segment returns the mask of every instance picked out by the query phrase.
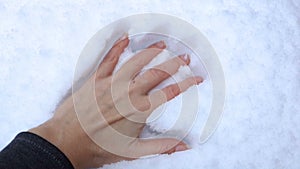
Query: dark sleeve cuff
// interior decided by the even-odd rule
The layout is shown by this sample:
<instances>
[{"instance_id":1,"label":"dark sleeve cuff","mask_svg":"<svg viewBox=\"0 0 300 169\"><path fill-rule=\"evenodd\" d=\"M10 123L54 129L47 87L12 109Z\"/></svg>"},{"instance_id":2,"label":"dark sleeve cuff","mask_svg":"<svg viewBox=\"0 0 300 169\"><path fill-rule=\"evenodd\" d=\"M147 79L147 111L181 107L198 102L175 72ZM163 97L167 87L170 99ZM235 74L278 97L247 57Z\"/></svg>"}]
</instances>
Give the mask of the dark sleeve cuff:
<instances>
[{"instance_id":1,"label":"dark sleeve cuff","mask_svg":"<svg viewBox=\"0 0 300 169\"><path fill-rule=\"evenodd\" d=\"M0 169L5 168L16 169L46 169L72 169L74 168L68 158L55 146L43 138L35 134L28 132L23 132L18 134L10 144L3 149L0 153Z\"/></svg>"}]
</instances>

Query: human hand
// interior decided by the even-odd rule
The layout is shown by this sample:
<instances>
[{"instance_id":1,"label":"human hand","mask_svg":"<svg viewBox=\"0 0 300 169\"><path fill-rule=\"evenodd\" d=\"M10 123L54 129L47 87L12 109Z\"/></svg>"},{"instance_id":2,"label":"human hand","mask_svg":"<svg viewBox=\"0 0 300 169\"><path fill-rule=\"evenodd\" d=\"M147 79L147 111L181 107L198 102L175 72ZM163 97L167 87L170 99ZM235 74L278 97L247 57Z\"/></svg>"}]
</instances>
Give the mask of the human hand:
<instances>
[{"instance_id":1,"label":"human hand","mask_svg":"<svg viewBox=\"0 0 300 169\"><path fill-rule=\"evenodd\" d=\"M179 140L172 138L146 139L138 138L145 124L147 118L155 108L168 101L187 89L191 86L202 82L202 77L190 77L179 83L170 85L162 89L150 92L153 88L172 75L176 73L180 66L189 64L190 60L188 55L182 55L169 60L159 65L144 72L140 72L142 68L146 65L166 47L163 41L158 42L141 51L136 54L129 60L114 74L113 73L120 56L129 43L129 38L126 36L116 42L99 66L96 72L76 91L63 102L57 109L53 117L45 123L37 127L29 130L43 137L59 148L69 159L75 168L81 168L98 167L106 164L123 160L129 160L152 154L172 153L176 151L182 151L188 149L187 145Z\"/></svg>"}]
</instances>

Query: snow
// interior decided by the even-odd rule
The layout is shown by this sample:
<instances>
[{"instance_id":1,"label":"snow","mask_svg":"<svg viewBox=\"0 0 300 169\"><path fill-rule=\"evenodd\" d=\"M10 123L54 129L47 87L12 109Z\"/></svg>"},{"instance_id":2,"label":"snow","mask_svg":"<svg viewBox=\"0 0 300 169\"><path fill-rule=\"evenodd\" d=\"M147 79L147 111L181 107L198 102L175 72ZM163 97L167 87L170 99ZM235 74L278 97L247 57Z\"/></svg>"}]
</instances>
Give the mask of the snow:
<instances>
[{"instance_id":1,"label":"snow","mask_svg":"<svg viewBox=\"0 0 300 169\"><path fill-rule=\"evenodd\" d=\"M89 39L102 27L116 20L129 15L147 12L154 12L170 14L186 20L198 28L210 41L218 55L224 70L226 82L226 103L222 120L213 136L204 144L196 144L194 136L188 137L187 141L192 144L192 150L154 157L104 166L105 169L116 168L154 168L158 169L173 168L294 168L300 168L298 160L300 156L300 106L299 102L300 92L300 19L300 0L256 0L250 1L242 0L182 1L160 0L144 1L86 1L82 0L72 1L46 0L42 2L25 0L0 0L0 7L0 102L0 126L1 130L0 147L3 148L18 132L26 130L39 124L51 117L52 113L60 99L71 85L76 62L81 51Z\"/></svg>"}]
</instances>

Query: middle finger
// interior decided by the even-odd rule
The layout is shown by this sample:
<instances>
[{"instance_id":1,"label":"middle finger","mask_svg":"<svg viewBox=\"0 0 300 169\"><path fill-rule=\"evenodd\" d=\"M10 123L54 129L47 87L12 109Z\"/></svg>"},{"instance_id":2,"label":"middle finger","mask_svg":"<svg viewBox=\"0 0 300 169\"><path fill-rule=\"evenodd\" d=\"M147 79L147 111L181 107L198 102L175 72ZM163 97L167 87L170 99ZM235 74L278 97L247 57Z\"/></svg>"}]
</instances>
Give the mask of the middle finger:
<instances>
[{"instance_id":1,"label":"middle finger","mask_svg":"<svg viewBox=\"0 0 300 169\"><path fill-rule=\"evenodd\" d=\"M148 70L144 73L140 75L135 78L135 85L136 85L138 89L140 89L143 94L146 94L152 89L158 85L163 81L172 75L174 75L178 70L180 66L187 65L190 63L190 59L189 55L185 54L184 55L180 55L156 66Z\"/></svg>"}]
</instances>

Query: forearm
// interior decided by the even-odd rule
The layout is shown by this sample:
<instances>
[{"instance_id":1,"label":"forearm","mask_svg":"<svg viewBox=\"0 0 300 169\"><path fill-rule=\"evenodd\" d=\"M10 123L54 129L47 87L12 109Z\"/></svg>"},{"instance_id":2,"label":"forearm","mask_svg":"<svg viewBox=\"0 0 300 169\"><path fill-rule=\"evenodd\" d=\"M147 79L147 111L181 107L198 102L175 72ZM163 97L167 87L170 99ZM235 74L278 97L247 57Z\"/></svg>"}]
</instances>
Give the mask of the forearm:
<instances>
[{"instance_id":1,"label":"forearm","mask_svg":"<svg viewBox=\"0 0 300 169\"><path fill-rule=\"evenodd\" d=\"M22 132L15 137L13 141L0 152L0 168L3 169L12 168L10 169L36 168L51 169L49 168L66 169L73 169L72 165L66 156L56 147L46 140L39 136L35 134L28 132Z\"/></svg>"}]
</instances>

